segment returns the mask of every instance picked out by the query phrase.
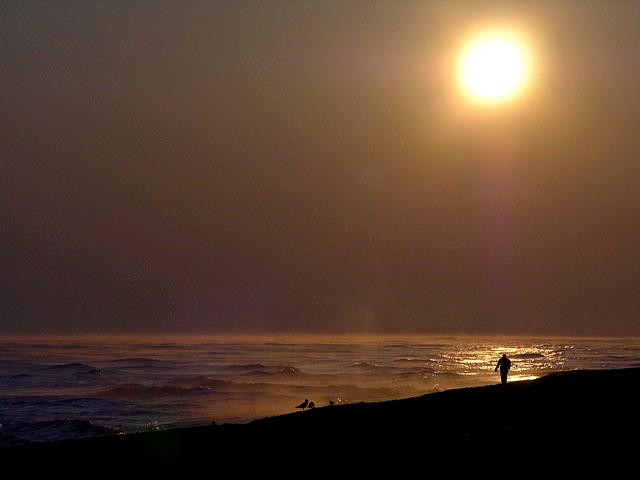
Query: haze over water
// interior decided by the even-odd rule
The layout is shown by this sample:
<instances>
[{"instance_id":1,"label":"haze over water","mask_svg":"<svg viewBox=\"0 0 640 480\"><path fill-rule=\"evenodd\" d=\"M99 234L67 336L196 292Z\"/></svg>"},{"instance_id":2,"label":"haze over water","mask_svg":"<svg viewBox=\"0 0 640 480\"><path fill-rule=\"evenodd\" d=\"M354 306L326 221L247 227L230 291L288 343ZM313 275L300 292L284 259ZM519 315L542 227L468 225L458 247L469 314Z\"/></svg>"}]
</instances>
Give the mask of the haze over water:
<instances>
[{"instance_id":1,"label":"haze over water","mask_svg":"<svg viewBox=\"0 0 640 480\"><path fill-rule=\"evenodd\" d=\"M242 422L265 416L291 412L302 399L308 398L321 407L332 401L340 403L394 399L446 389L496 383L500 380L492 370L500 354L507 353L514 362L509 381L535 378L543 374L562 370L640 366L640 339L523 338L386 336L277 336L238 336L102 337L39 338L6 337L0 340L0 422L2 426L1 444L90 436L114 430L128 432L225 422Z\"/></svg>"}]
</instances>

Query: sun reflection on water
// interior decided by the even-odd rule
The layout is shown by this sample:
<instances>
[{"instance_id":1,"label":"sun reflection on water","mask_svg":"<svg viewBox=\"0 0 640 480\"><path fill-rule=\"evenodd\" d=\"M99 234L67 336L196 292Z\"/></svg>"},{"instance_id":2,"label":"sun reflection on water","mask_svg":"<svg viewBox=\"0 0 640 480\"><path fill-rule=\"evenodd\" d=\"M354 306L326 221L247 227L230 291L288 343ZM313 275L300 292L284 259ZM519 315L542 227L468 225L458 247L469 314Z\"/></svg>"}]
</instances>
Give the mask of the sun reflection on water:
<instances>
[{"instance_id":1,"label":"sun reflection on water","mask_svg":"<svg viewBox=\"0 0 640 480\"><path fill-rule=\"evenodd\" d=\"M529 380L534 380L540 377L537 375L510 375L509 378L509 382L513 382Z\"/></svg>"}]
</instances>

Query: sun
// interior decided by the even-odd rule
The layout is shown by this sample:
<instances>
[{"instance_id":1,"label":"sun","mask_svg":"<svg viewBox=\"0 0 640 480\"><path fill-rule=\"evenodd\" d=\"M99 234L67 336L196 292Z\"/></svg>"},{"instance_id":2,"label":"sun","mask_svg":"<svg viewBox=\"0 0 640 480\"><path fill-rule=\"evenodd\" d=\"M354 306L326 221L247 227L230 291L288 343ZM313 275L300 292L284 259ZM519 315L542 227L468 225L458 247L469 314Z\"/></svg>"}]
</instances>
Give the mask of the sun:
<instances>
[{"instance_id":1,"label":"sun","mask_svg":"<svg viewBox=\"0 0 640 480\"><path fill-rule=\"evenodd\" d=\"M526 50L517 39L507 34L492 33L475 38L462 52L459 65L459 79L463 88L473 99L484 102L501 102L513 97L522 90L526 83L528 71L528 62Z\"/></svg>"}]
</instances>

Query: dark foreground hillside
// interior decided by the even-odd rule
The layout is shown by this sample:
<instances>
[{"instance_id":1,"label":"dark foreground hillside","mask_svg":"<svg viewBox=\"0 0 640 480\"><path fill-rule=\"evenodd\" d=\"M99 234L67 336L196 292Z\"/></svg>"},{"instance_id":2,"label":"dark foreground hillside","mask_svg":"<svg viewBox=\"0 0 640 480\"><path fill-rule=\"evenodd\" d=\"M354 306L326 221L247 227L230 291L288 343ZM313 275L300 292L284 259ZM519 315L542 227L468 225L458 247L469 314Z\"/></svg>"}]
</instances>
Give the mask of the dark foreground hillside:
<instances>
[{"instance_id":1,"label":"dark foreground hillside","mask_svg":"<svg viewBox=\"0 0 640 480\"><path fill-rule=\"evenodd\" d=\"M564 470L579 466L581 471L588 470L590 465L617 467L634 464L640 458L639 403L640 368L623 370L579 371L549 375L533 381L447 391L401 400L325 407L256 421L243 425L223 425L23 446L0 449L0 460L3 466L15 465L57 468L124 469L135 467L154 470L167 467L204 468L211 473L226 471L263 471L308 473L360 469L419 467L426 472L445 469L476 468L498 471L502 468L518 467L521 472L544 465L561 465Z\"/></svg>"}]
</instances>

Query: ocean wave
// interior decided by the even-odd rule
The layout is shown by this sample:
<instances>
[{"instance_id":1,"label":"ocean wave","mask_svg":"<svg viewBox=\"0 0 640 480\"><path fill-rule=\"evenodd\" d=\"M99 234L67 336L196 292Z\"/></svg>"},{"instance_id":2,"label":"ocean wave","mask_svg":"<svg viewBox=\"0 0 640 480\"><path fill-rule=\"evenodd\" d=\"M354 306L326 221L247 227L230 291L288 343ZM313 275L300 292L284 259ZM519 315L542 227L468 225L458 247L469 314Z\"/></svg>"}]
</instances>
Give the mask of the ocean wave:
<instances>
[{"instance_id":1,"label":"ocean wave","mask_svg":"<svg viewBox=\"0 0 640 480\"><path fill-rule=\"evenodd\" d=\"M50 396L29 395L21 396L0 397L0 421L6 421L8 417L16 420L28 420L32 418L36 418L40 415L50 415L51 419L60 414L71 416L90 414L97 412L108 414L115 412L129 412L141 410L139 406L131 402L83 396ZM11 417L7 413L11 412Z\"/></svg>"},{"instance_id":2,"label":"ocean wave","mask_svg":"<svg viewBox=\"0 0 640 480\"><path fill-rule=\"evenodd\" d=\"M0 376L0 383L5 383L11 385L24 383L29 381L33 376L32 374L20 373L21 374L7 375Z\"/></svg>"},{"instance_id":3,"label":"ocean wave","mask_svg":"<svg viewBox=\"0 0 640 480\"><path fill-rule=\"evenodd\" d=\"M103 372L101 369L88 364L81 363L75 362L77 363L70 363L51 365L44 366L38 370L41 372L50 372L56 374L62 373L81 374L99 375Z\"/></svg>"},{"instance_id":4,"label":"ocean wave","mask_svg":"<svg viewBox=\"0 0 640 480\"><path fill-rule=\"evenodd\" d=\"M101 397L121 399L158 399L166 397L179 397L195 395L200 395L213 392L212 387L205 385L190 387L186 387L167 385L145 385L134 383L130 383L121 385L101 391L97 395Z\"/></svg>"},{"instance_id":5,"label":"ocean wave","mask_svg":"<svg viewBox=\"0 0 640 480\"><path fill-rule=\"evenodd\" d=\"M442 371L434 370L433 374L439 377L444 377L455 378L466 377L472 375L476 375L473 373L466 372L462 372Z\"/></svg>"},{"instance_id":6,"label":"ocean wave","mask_svg":"<svg viewBox=\"0 0 640 480\"><path fill-rule=\"evenodd\" d=\"M264 402L275 397L287 396L294 398L311 396L326 401L337 397L361 400L374 400L395 397L422 392L408 384L389 386L382 386L378 385L366 386L354 384L337 384L315 385L283 383L244 382L195 376L190 378L188 382L184 379L179 379L179 385L144 385L133 383L125 384L99 392L97 396L103 398L154 401L162 402L166 398L193 398L197 396L210 395L222 396L235 403L246 401L251 399ZM403 380L412 380L411 377Z\"/></svg>"},{"instance_id":7,"label":"ocean wave","mask_svg":"<svg viewBox=\"0 0 640 480\"><path fill-rule=\"evenodd\" d=\"M123 358L118 358L112 359L107 362L109 364L121 365L122 364L131 364L148 366L152 366L156 365L159 366L172 365L175 363L170 361L144 357L127 357Z\"/></svg>"},{"instance_id":8,"label":"ocean wave","mask_svg":"<svg viewBox=\"0 0 640 480\"><path fill-rule=\"evenodd\" d=\"M214 379L203 377L193 377L188 380L184 379L173 385L144 385L136 383L132 383L124 384L98 392L96 395L102 398L117 399L144 400L158 400L169 397L184 397L199 396L209 394L220 394L233 392L238 393L244 393L260 391L261 392L267 389L269 384L255 384Z\"/></svg>"},{"instance_id":9,"label":"ocean wave","mask_svg":"<svg viewBox=\"0 0 640 480\"><path fill-rule=\"evenodd\" d=\"M131 371L140 372L164 372L184 366L185 362L177 362L144 357L126 357L124 358L117 358L106 361L104 364L121 371L131 373Z\"/></svg>"},{"instance_id":10,"label":"ocean wave","mask_svg":"<svg viewBox=\"0 0 640 480\"><path fill-rule=\"evenodd\" d=\"M387 376L391 379L401 375L412 375L419 374L434 373L434 368L423 366L408 366L384 365L368 362L356 362L351 365L351 368L365 374L371 374L383 376Z\"/></svg>"},{"instance_id":11,"label":"ocean wave","mask_svg":"<svg viewBox=\"0 0 640 480\"><path fill-rule=\"evenodd\" d=\"M538 353L520 353L522 354L517 354L511 355L511 358L520 359L526 359L543 358L546 356L545 355Z\"/></svg>"},{"instance_id":12,"label":"ocean wave","mask_svg":"<svg viewBox=\"0 0 640 480\"><path fill-rule=\"evenodd\" d=\"M363 361L357 361L359 362L354 362L351 366L352 368L361 369L376 369L382 367L379 365L374 363Z\"/></svg>"},{"instance_id":13,"label":"ocean wave","mask_svg":"<svg viewBox=\"0 0 640 480\"><path fill-rule=\"evenodd\" d=\"M247 370L251 371L254 370L258 370L267 368L265 364L259 363L252 363L250 364L240 364L228 365L224 367L225 369L232 370Z\"/></svg>"},{"instance_id":14,"label":"ocean wave","mask_svg":"<svg viewBox=\"0 0 640 480\"><path fill-rule=\"evenodd\" d=\"M130 373L113 367L97 367L90 364L75 362L71 363L45 365L41 365L11 377L2 379L4 384L11 384L17 387L49 388L54 389L85 386L90 387L112 384L123 379L130 375Z\"/></svg>"},{"instance_id":15,"label":"ocean wave","mask_svg":"<svg viewBox=\"0 0 640 480\"><path fill-rule=\"evenodd\" d=\"M435 373L435 369L425 368L417 368L412 370L408 371L399 372L395 374L395 377L400 378L410 378L423 379L427 376L431 376Z\"/></svg>"},{"instance_id":16,"label":"ocean wave","mask_svg":"<svg viewBox=\"0 0 640 480\"><path fill-rule=\"evenodd\" d=\"M85 438L118 433L117 429L110 428L94 424L86 420L67 419L63 420L53 420L30 422L11 422L3 425L3 436L8 437L5 439L7 445L13 445L22 443L41 442L48 442L72 438Z\"/></svg>"},{"instance_id":17,"label":"ocean wave","mask_svg":"<svg viewBox=\"0 0 640 480\"><path fill-rule=\"evenodd\" d=\"M171 343L164 343L160 344L146 345L142 345L139 347L145 348L158 349L162 350L167 349L178 349L183 348L182 345Z\"/></svg>"},{"instance_id":18,"label":"ocean wave","mask_svg":"<svg viewBox=\"0 0 640 480\"><path fill-rule=\"evenodd\" d=\"M261 376L284 377L294 377L300 376L305 374L295 367L286 365L284 366L271 366L249 371L242 375L249 376Z\"/></svg>"},{"instance_id":19,"label":"ocean wave","mask_svg":"<svg viewBox=\"0 0 640 480\"><path fill-rule=\"evenodd\" d=\"M401 357L403 358L398 358L393 360L394 362L403 363L432 363L436 361L434 359L426 358Z\"/></svg>"}]
</instances>

